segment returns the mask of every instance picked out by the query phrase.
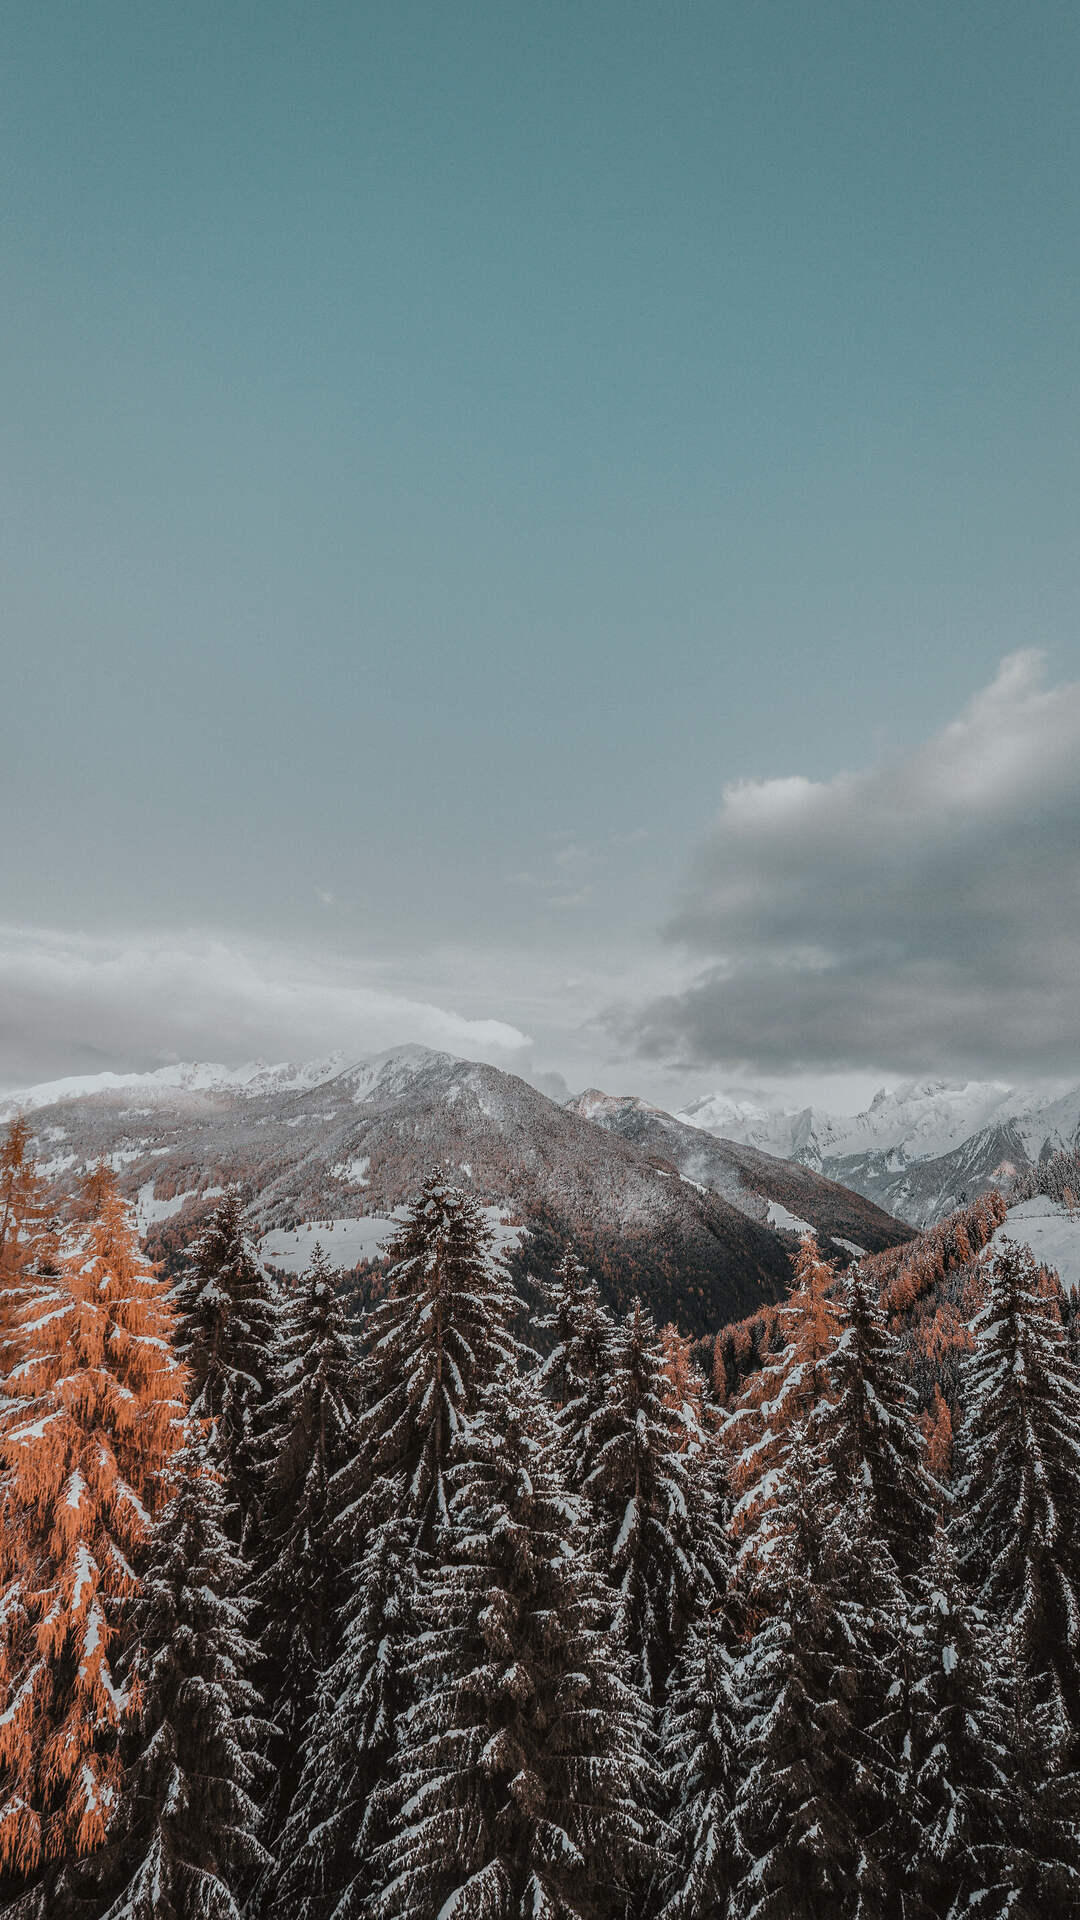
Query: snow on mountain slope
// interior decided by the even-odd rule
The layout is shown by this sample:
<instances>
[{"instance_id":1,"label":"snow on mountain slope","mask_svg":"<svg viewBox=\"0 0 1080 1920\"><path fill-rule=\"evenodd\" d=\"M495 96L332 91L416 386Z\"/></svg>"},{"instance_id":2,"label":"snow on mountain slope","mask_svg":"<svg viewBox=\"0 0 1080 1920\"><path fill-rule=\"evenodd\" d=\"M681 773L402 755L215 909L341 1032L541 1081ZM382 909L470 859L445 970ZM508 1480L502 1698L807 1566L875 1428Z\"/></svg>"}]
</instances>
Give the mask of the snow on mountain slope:
<instances>
[{"instance_id":1,"label":"snow on mountain slope","mask_svg":"<svg viewBox=\"0 0 1080 1920\"><path fill-rule=\"evenodd\" d=\"M249 1217L259 1233L294 1235L301 1225L389 1219L437 1166L470 1185L480 1201L535 1229L546 1259L572 1239L597 1266L611 1300L624 1303L640 1289L661 1319L676 1318L690 1331L703 1331L787 1290L793 1238L772 1228L760 1203L748 1204L737 1169L712 1184L561 1107L526 1082L494 1068L414 1046L353 1063L321 1062L308 1067L172 1068L147 1076L115 1076L90 1087L34 1088L18 1104L31 1114L40 1153L64 1188L100 1156L109 1159L150 1230L152 1248L172 1257L205 1213L213 1191L238 1178L249 1195ZM727 1165L707 1135L689 1130L691 1141ZM372 1230L361 1224L351 1241L368 1246ZM795 1197L791 1211L811 1218ZM739 1190L739 1205L724 1195Z\"/></svg>"},{"instance_id":2,"label":"snow on mountain slope","mask_svg":"<svg viewBox=\"0 0 1080 1920\"><path fill-rule=\"evenodd\" d=\"M750 1106L714 1094L690 1103L676 1118L709 1132L769 1150L810 1167L869 1198L890 1213L920 1226L927 1226L991 1185L1007 1185L1016 1174L1059 1148L1080 1142L1080 1088L1050 1094L988 1082L933 1080L880 1090L864 1113L840 1117L810 1107L798 1112Z\"/></svg>"},{"instance_id":3,"label":"snow on mountain slope","mask_svg":"<svg viewBox=\"0 0 1080 1920\"><path fill-rule=\"evenodd\" d=\"M1009 1209L1005 1222L998 1228L989 1244L987 1257L1007 1239L1029 1247L1040 1265L1056 1270L1066 1291L1075 1292L1080 1286L1080 1212L1044 1196L1036 1196Z\"/></svg>"},{"instance_id":4,"label":"snow on mountain slope","mask_svg":"<svg viewBox=\"0 0 1080 1920\"><path fill-rule=\"evenodd\" d=\"M567 1107L660 1160L673 1162L683 1180L718 1193L749 1217L795 1236L811 1227L827 1248L845 1260L853 1245L874 1253L911 1237L909 1228L862 1196L794 1160L781 1158L753 1146L713 1136L633 1096L610 1096L591 1088Z\"/></svg>"}]
</instances>

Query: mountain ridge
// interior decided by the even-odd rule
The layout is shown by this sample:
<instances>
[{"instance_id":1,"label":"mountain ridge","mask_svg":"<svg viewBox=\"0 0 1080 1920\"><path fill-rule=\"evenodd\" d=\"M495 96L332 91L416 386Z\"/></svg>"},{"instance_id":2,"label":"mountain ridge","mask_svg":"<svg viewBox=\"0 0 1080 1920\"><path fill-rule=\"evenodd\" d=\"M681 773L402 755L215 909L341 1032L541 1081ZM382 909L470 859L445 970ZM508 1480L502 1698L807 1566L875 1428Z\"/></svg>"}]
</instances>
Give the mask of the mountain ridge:
<instances>
[{"instance_id":1,"label":"mountain ridge","mask_svg":"<svg viewBox=\"0 0 1080 1920\"><path fill-rule=\"evenodd\" d=\"M639 1285L658 1314L701 1331L745 1305L784 1294L798 1235L785 1216L784 1187L775 1187L781 1214L771 1217L762 1179L813 1181L806 1169L745 1177L729 1154L709 1146L716 1185L685 1175L670 1149L708 1140L666 1116L671 1133L639 1143L561 1105L511 1073L413 1046L341 1066L337 1058L302 1067L253 1068L223 1080L210 1069L134 1078L26 1106L47 1174L68 1181L101 1156L110 1161L159 1248L178 1247L228 1180L242 1181L252 1228L261 1236L320 1221L389 1218L436 1166L445 1166L486 1205L504 1208L550 1249L573 1242L594 1262L614 1303L626 1302ZM910 1229L861 1203L868 1231L849 1239L870 1248L903 1242Z\"/></svg>"}]
</instances>

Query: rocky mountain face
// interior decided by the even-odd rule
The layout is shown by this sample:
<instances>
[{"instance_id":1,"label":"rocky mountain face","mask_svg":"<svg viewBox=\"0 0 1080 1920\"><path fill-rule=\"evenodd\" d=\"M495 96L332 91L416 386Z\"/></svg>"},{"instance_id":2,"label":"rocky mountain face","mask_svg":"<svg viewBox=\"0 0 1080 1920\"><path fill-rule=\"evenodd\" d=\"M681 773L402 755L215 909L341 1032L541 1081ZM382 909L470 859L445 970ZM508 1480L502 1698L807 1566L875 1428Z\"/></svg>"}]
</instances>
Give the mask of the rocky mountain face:
<instances>
[{"instance_id":1,"label":"rocky mountain face","mask_svg":"<svg viewBox=\"0 0 1080 1920\"><path fill-rule=\"evenodd\" d=\"M1080 1088L1053 1094L1010 1088L998 1082L911 1082L894 1090L882 1089L862 1115L838 1116L812 1108L785 1112L718 1094L692 1101L676 1118L710 1133L768 1149L822 1173L918 1227L930 1225L991 1186L1007 1187L1016 1175L1060 1149L1080 1144Z\"/></svg>"},{"instance_id":2,"label":"rocky mountain face","mask_svg":"<svg viewBox=\"0 0 1080 1920\"><path fill-rule=\"evenodd\" d=\"M858 1247L873 1251L909 1237L908 1228L806 1170L711 1142L707 1134L643 1107L640 1125L617 1127L579 1102L563 1108L512 1074L411 1046L349 1066L336 1059L303 1067L253 1068L234 1073L196 1066L33 1090L7 1105L29 1112L46 1172L65 1185L101 1156L111 1162L134 1201L151 1249L167 1255L186 1239L227 1182L239 1179L247 1193L252 1226L276 1250L305 1223L380 1223L415 1194L423 1178L438 1166L534 1235L530 1244L545 1258L572 1241L593 1261L614 1304L641 1290L661 1319L674 1318L690 1332L704 1331L786 1291L792 1250L806 1221L831 1234L842 1258Z\"/></svg>"}]
</instances>

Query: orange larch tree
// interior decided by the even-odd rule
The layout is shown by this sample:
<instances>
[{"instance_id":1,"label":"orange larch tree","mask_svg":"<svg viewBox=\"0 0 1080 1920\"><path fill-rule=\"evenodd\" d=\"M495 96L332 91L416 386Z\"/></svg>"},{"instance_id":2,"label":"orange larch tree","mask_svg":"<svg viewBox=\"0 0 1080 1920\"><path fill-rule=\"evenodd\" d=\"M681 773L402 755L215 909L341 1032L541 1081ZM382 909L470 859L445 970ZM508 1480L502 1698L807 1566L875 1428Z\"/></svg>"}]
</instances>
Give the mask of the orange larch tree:
<instances>
[{"instance_id":1,"label":"orange larch tree","mask_svg":"<svg viewBox=\"0 0 1080 1920\"><path fill-rule=\"evenodd\" d=\"M165 1286L141 1253L132 1215L109 1168L102 1164L86 1178L52 1275L40 1275L15 1311L11 1339L14 1355L0 1437L7 1525L18 1533L26 1566L25 1618L7 1647L0 1700L0 1873L18 1877L49 1861L89 1852L103 1842L119 1788L118 1735L137 1705L137 1686L117 1682L115 1654L124 1646L126 1618L152 1516L169 1492L168 1462L183 1438L186 1374L172 1347L173 1317Z\"/></svg>"},{"instance_id":2,"label":"orange larch tree","mask_svg":"<svg viewBox=\"0 0 1080 1920\"><path fill-rule=\"evenodd\" d=\"M775 1498L790 1428L833 1390L829 1362L841 1325L841 1308L835 1296L836 1270L822 1257L814 1234L805 1235L795 1260L793 1288L779 1315L779 1333L785 1344L763 1367L747 1379L723 1431L734 1497L733 1528L738 1538L757 1532L763 1514Z\"/></svg>"}]
</instances>

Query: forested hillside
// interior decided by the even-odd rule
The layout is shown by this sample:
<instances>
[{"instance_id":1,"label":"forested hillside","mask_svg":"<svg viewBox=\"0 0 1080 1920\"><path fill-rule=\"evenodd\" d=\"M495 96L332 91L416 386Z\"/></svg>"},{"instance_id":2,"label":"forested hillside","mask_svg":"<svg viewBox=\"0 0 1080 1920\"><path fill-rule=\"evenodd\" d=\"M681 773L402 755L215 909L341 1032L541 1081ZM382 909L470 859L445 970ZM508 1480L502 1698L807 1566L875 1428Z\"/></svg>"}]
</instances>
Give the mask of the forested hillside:
<instances>
[{"instance_id":1,"label":"forested hillside","mask_svg":"<svg viewBox=\"0 0 1080 1920\"><path fill-rule=\"evenodd\" d=\"M17 1121L0 1154L0 1914L7 1920L435 1920L440 1913L484 1920L772 1920L773 1916L1077 1915L1079 1911L1080 1547L1080 1382L1062 1286L1001 1232L1005 1203L992 1196L916 1243L838 1271L804 1235L785 1302L715 1336L706 1374L690 1340L636 1302L615 1315L572 1253L538 1289L544 1312L528 1317L476 1199L440 1176L426 1181L399 1221L388 1278L357 1317L321 1254L304 1273L275 1281L258 1261L235 1187L219 1196L171 1280L148 1263L114 1172L101 1163L62 1197L43 1183ZM1065 1166L1046 1175L1067 1206L1072 1176Z\"/></svg>"}]
</instances>

